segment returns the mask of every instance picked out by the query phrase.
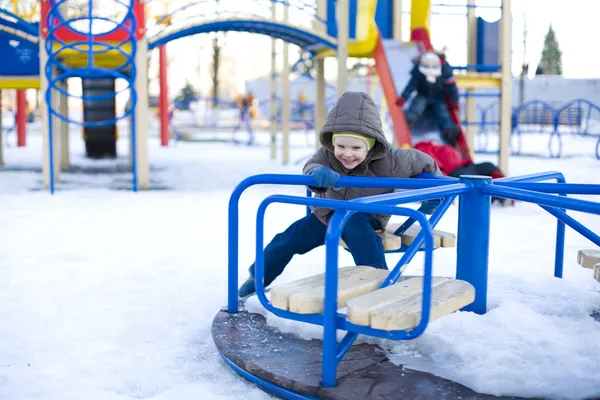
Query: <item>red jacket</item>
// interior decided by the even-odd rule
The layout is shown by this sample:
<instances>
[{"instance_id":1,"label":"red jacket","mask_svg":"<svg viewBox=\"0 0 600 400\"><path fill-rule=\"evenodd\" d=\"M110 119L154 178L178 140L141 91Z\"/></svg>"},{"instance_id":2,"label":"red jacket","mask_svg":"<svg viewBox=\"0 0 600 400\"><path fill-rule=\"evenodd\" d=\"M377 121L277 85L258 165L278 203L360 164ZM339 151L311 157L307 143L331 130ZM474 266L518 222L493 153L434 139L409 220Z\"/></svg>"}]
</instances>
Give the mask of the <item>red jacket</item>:
<instances>
[{"instance_id":1,"label":"red jacket","mask_svg":"<svg viewBox=\"0 0 600 400\"><path fill-rule=\"evenodd\" d=\"M460 152L455 148L446 144L440 144L432 142L419 142L412 147L431 156L435 161L442 172L447 175L457 168L471 163L470 161L462 159Z\"/></svg>"}]
</instances>

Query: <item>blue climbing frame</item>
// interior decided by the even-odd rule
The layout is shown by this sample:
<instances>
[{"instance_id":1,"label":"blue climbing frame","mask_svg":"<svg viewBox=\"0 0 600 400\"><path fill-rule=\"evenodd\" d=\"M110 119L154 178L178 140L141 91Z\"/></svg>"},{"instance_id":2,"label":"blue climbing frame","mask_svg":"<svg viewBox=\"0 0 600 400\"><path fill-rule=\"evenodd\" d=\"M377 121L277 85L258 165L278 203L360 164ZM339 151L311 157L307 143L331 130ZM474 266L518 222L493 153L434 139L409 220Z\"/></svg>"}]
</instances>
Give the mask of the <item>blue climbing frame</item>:
<instances>
[{"instance_id":1,"label":"blue climbing frame","mask_svg":"<svg viewBox=\"0 0 600 400\"><path fill-rule=\"evenodd\" d=\"M567 184L562 173L552 171L542 173L494 180L481 176L463 176L459 178L435 177L425 174L413 179L341 177L335 186L348 187L410 189L405 191L367 197L346 201L284 195L269 196L259 205L256 224L256 271L257 295L261 303L267 310L280 317L322 326L324 330L322 368L322 385L326 387L335 386L337 366L359 334L395 340L409 340L420 336L426 329L430 316L433 246L433 228L458 195L459 210L456 278L470 282L475 288L475 301L462 310L483 314L487 311L487 286L491 196L517 200L537 204L558 219L554 276L561 279L563 270L565 223L600 247L600 237L567 214L566 209L600 215L600 203L569 198L568 194L600 195L600 185L588 184ZM422 227L421 231L383 283L382 288L395 283L401 275L401 267L409 262L424 243L425 249L425 261L421 318L418 326L412 330L385 331L352 324L341 314L337 313L338 253L340 240L344 225L354 212L396 215L414 218ZM325 301L323 314L300 314L275 308L266 297L263 283L264 265L263 253L264 215L268 206L273 203L293 204L335 209L326 233ZM264 174L250 177L241 182L232 193L229 206L228 313L238 313L238 233L239 200L243 192L251 186L262 184L316 186L316 181L310 176ZM440 198L445 198L428 221L423 213L397 205ZM335 341L337 329L349 332L339 344ZM558 183L542 183L553 179Z\"/></svg>"},{"instance_id":2,"label":"blue climbing frame","mask_svg":"<svg viewBox=\"0 0 600 400\"><path fill-rule=\"evenodd\" d=\"M136 149L136 120L134 111L137 104L137 93L135 89L135 83L137 72L135 61L137 49L137 42L134 34L136 30L136 22L134 12L135 0L113 0L118 4L124 7L125 14L120 21L115 21L102 17L95 16L94 12L95 0L89 0L84 16L65 18L60 8L65 4L65 0L49 0L50 8L47 21L48 33L43 51L47 53L47 61L43 68L43 72L48 82L48 87L44 94L48 109L48 121L55 117L67 123L77 124L86 127L99 127L113 125L119 120L131 116L131 148ZM121 115L112 120L83 122L71 119L68 115L62 115L60 110L54 107L52 100L53 90L67 97L98 101L112 99L126 90L130 91L130 107ZM106 94L86 96L76 96L69 93L67 89L61 88L61 83L72 77L83 78L122 78L127 84L126 88L118 92ZM115 23L113 30L123 29L127 33L127 37L121 42L115 44L97 41L98 34L94 34L93 26L97 21ZM85 36L85 40L66 43L56 36L57 29L65 26L72 30L72 24L83 21L88 21L88 32L78 32ZM124 56L124 63L114 69L107 69L95 66L95 57L111 51L115 51ZM61 58L61 52L67 49L74 50L87 58L87 66L80 68L69 67ZM53 194L55 189L54 152L54 125L50 122L48 126L50 167L50 193ZM132 191L137 191L136 151L132 151ZM131 52L123 50L126 45L130 46Z\"/></svg>"}]
</instances>

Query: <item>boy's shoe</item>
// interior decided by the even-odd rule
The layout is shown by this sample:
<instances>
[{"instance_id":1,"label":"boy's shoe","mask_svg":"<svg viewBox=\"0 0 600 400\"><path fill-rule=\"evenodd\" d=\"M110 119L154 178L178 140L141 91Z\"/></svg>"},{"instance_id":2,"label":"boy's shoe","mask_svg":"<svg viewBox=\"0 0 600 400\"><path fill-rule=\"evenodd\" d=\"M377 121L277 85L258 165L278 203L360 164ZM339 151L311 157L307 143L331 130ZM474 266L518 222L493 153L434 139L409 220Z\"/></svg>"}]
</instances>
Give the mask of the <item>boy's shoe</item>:
<instances>
[{"instance_id":1,"label":"boy's shoe","mask_svg":"<svg viewBox=\"0 0 600 400\"><path fill-rule=\"evenodd\" d=\"M249 296L255 293L256 292L255 281L254 277L250 276L240 287L238 290L238 296L242 298Z\"/></svg>"}]
</instances>

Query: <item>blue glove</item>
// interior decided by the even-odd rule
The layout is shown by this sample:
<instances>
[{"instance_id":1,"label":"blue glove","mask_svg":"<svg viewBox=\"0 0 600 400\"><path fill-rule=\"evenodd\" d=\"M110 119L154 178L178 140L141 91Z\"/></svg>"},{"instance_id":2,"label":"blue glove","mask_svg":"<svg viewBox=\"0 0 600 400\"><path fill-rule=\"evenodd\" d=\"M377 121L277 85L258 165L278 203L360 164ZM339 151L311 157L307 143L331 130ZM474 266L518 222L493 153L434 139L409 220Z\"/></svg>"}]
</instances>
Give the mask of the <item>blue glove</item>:
<instances>
[{"instance_id":1,"label":"blue glove","mask_svg":"<svg viewBox=\"0 0 600 400\"><path fill-rule=\"evenodd\" d=\"M323 166L317 168L313 170L311 174L314 178L317 183L317 187L330 187L336 184L341 175L327 167Z\"/></svg>"},{"instance_id":2,"label":"blue glove","mask_svg":"<svg viewBox=\"0 0 600 400\"><path fill-rule=\"evenodd\" d=\"M422 203L418 210L419 211L427 215L431 215L436 210L440 203L441 203L442 199L433 199L431 200L427 200Z\"/></svg>"}]
</instances>

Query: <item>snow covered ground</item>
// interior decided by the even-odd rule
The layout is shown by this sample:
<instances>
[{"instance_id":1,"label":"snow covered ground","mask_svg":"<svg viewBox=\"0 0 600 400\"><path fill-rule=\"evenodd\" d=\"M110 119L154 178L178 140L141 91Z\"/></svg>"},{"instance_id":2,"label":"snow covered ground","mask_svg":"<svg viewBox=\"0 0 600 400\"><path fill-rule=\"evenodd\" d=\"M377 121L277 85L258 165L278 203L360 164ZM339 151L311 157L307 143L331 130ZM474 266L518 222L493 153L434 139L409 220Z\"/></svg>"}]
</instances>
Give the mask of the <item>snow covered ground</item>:
<instances>
[{"instance_id":1,"label":"snow covered ground","mask_svg":"<svg viewBox=\"0 0 600 400\"><path fill-rule=\"evenodd\" d=\"M78 129L72 131L72 173L65 173L54 197L41 189L41 140L36 130L28 138L28 148L4 148L6 166L0 169L0 399L88 400L171 399L266 399L270 396L236 376L219 358L209 332L214 315L226 302L227 202L232 189L245 177L264 172L299 173L301 164L281 165L280 161L270 161L267 135L259 135L259 146L250 148L223 143L178 143L168 148L160 148L154 131L150 144L152 191L136 193L129 191L131 175L126 171L127 140L119 141L120 158L115 161L86 161ZM493 208L489 286L489 312L483 316L460 312L431 323L425 334L413 342L380 342L394 360L453 379L485 393L576 399L600 394L600 324L588 315L600 307L600 285L576 263L576 250L595 246L571 230L567 229L564 280L553 279L555 219L536 206L518 202L515 208ZM550 170L563 171L570 182L599 183L600 161L590 156L555 160L536 158L511 158L511 175ZM253 260L254 226L257 205L268 193L304 194L304 188L253 187L241 199L240 279L246 279L246 268ZM280 283L323 271L324 248L295 259L279 279ZM300 207L277 205L267 211L266 240L306 212ZM434 253L434 274L451 276L455 273L456 249L443 249ZM268 322L306 337L319 337L319 330L269 316ZM300 160L312 152L302 131L292 137L292 161ZM455 204L439 224L440 229L456 232L457 208ZM600 217L570 213L594 231L600 233ZM422 270L422 258L418 255L405 273L418 275ZM341 264L351 264L350 255L341 251ZM400 255L388 255L390 262L397 261ZM258 310L256 302L248 305Z\"/></svg>"}]
</instances>

